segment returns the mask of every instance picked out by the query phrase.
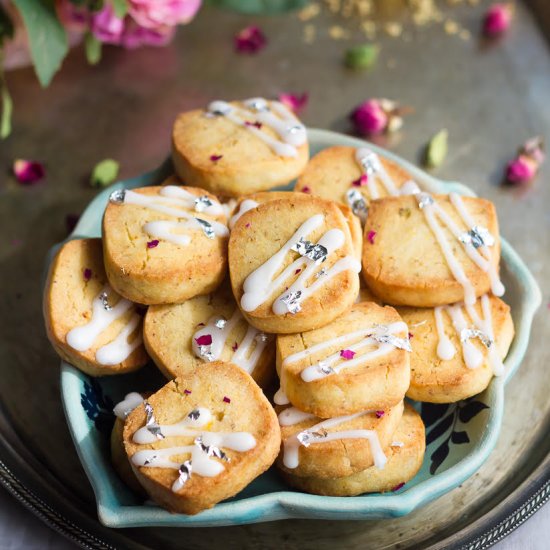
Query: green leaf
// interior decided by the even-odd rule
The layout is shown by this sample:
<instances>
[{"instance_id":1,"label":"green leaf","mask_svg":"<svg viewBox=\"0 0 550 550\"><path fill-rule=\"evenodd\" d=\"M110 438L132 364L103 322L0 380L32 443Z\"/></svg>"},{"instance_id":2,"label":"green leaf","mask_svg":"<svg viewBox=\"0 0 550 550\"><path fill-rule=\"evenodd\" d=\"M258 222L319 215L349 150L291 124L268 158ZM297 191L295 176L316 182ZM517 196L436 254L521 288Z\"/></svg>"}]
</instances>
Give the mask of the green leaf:
<instances>
[{"instance_id":1,"label":"green leaf","mask_svg":"<svg viewBox=\"0 0 550 550\"><path fill-rule=\"evenodd\" d=\"M90 180L90 184L95 187L106 187L115 181L119 172L119 163L112 159L105 159L98 163L93 170L92 175Z\"/></svg>"},{"instance_id":2,"label":"green leaf","mask_svg":"<svg viewBox=\"0 0 550 550\"><path fill-rule=\"evenodd\" d=\"M0 116L0 138L3 139L7 138L11 132L11 120L13 108L13 103L6 84L4 80L0 83L1 89L1 98L2 106Z\"/></svg>"},{"instance_id":3,"label":"green leaf","mask_svg":"<svg viewBox=\"0 0 550 550\"><path fill-rule=\"evenodd\" d=\"M12 0L22 16L30 42L31 55L36 73L42 87L48 86L61 64L68 51L68 45L65 31L57 18L52 0Z\"/></svg>"},{"instance_id":4,"label":"green leaf","mask_svg":"<svg viewBox=\"0 0 550 550\"><path fill-rule=\"evenodd\" d=\"M362 44L348 49L345 54L345 64L352 69L365 69L373 66L378 58L379 50L379 46L372 44Z\"/></svg>"},{"instance_id":5,"label":"green leaf","mask_svg":"<svg viewBox=\"0 0 550 550\"><path fill-rule=\"evenodd\" d=\"M1 47L5 39L13 37L14 29L13 24L10 18L2 6L0 4L0 47Z\"/></svg>"},{"instance_id":6,"label":"green leaf","mask_svg":"<svg viewBox=\"0 0 550 550\"><path fill-rule=\"evenodd\" d=\"M426 148L425 165L429 168L435 168L441 165L445 159L448 151L448 132L446 129L442 129L432 137Z\"/></svg>"},{"instance_id":7,"label":"green leaf","mask_svg":"<svg viewBox=\"0 0 550 550\"><path fill-rule=\"evenodd\" d=\"M95 65L100 61L101 57L102 49L102 45L100 41L90 32L88 32L85 37L85 47L86 57L88 61L91 65Z\"/></svg>"},{"instance_id":8,"label":"green leaf","mask_svg":"<svg viewBox=\"0 0 550 550\"><path fill-rule=\"evenodd\" d=\"M115 15L119 18L124 18L128 11L128 4L127 0L113 0L113 6Z\"/></svg>"}]
</instances>

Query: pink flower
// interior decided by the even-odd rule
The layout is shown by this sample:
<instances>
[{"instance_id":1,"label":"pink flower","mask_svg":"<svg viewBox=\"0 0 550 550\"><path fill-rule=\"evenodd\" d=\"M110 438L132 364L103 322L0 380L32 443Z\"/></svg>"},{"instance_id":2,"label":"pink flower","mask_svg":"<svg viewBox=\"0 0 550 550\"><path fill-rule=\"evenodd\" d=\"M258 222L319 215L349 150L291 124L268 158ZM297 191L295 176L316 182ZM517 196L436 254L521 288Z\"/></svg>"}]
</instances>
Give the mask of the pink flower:
<instances>
[{"instance_id":1,"label":"pink flower","mask_svg":"<svg viewBox=\"0 0 550 550\"><path fill-rule=\"evenodd\" d=\"M283 104L290 110L295 113L300 112L307 105L309 97L307 93L302 93L301 95L289 93L282 93L278 95L278 100Z\"/></svg>"},{"instance_id":2,"label":"pink flower","mask_svg":"<svg viewBox=\"0 0 550 550\"><path fill-rule=\"evenodd\" d=\"M135 49L141 46L149 45L150 46L163 46L169 43L175 32L175 27L160 27L157 29L151 29L140 26L130 19L126 18L126 26L120 38L120 45L128 49Z\"/></svg>"},{"instance_id":3,"label":"pink flower","mask_svg":"<svg viewBox=\"0 0 550 550\"><path fill-rule=\"evenodd\" d=\"M172 27L189 22L197 12L201 5L201 0L130 0L128 12L138 25L144 28L157 30L162 26Z\"/></svg>"},{"instance_id":4,"label":"pink flower","mask_svg":"<svg viewBox=\"0 0 550 550\"><path fill-rule=\"evenodd\" d=\"M356 353L357 352L347 349L345 350L341 350L340 352L340 356L345 359L348 360L354 359L353 358Z\"/></svg>"},{"instance_id":5,"label":"pink flower","mask_svg":"<svg viewBox=\"0 0 550 550\"><path fill-rule=\"evenodd\" d=\"M235 50L239 53L244 53L255 54L266 46L267 40L261 29L257 26L248 26L235 35L234 40Z\"/></svg>"},{"instance_id":6,"label":"pink flower","mask_svg":"<svg viewBox=\"0 0 550 550\"><path fill-rule=\"evenodd\" d=\"M505 3L496 3L489 7L489 8L485 14L483 22L483 32L485 36L493 38L504 33L510 26L512 20L514 8L513 9L513 4Z\"/></svg>"},{"instance_id":7,"label":"pink flower","mask_svg":"<svg viewBox=\"0 0 550 550\"><path fill-rule=\"evenodd\" d=\"M527 141L520 148L516 157L507 164L505 177L508 182L514 184L520 184L529 182L535 177L545 157L543 140L538 136Z\"/></svg>"},{"instance_id":8,"label":"pink flower","mask_svg":"<svg viewBox=\"0 0 550 550\"><path fill-rule=\"evenodd\" d=\"M306 193L311 193L311 191L310 187L306 186L304 186L301 190L301 192Z\"/></svg>"},{"instance_id":9,"label":"pink flower","mask_svg":"<svg viewBox=\"0 0 550 550\"><path fill-rule=\"evenodd\" d=\"M375 242L375 240L374 240L377 233L376 231L370 230L367 235L367 239L370 244L374 244Z\"/></svg>"},{"instance_id":10,"label":"pink flower","mask_svg":"<svg viewBox=\"0 0 550 550\"><path fill-rule=\"evenodd\" d=\"M158 246L159 242L160 241L156 239L147 242L147 248L150 249L155 248Z\"/></svg>"},{"instance_id":11,"label":"pink flower","mask_svg":"<svg viewBox=\"0 0 550 550\"><path fill-rule=\"evenodd\" d=\"M33 161L24 159L16 159L13 164L13 172L16 178L21 184L30 185L39 181L45 177L45 170L43 164L37 161Z\"/></svg>"},{"instance_id":12,"label":"pink flower","mask_svg":"<svg viewBox=\"0 0 550 550\"><path fill-rule=\"evenodd\" d=\"M58 0L56 3L56 9L58 17L64 27L71 30L80 31L86 30L90 20L90 13L86 8L77 6L69 0Z\"/></svg>"},{"instance_id":13,"label":"pink flower","mask_svg":"<svg viewBox=\"0 0 550 550\"><path fill-rule=\"evenodd\" d=\"M368 181L368 175L364 173L357 179L353 181L352 180L352 185L356 187L359 187L367 185Z\"/></svg>"},{"instance_id":14,"label":"pink flower","mask_svg":"<svg viewBox=\"0 0 550 550\"><path fill-rule=\"evenodd\" d=\"M202 335L197 338L195 338L195 342L200 346L207 346L212 344L212 336L209 334L205 334L207 335Z\"/></svg>"},{"instance_id":15,"label":"pink flower","mask_svg":"<svg viewBox=\"0 0 550 550\"><path fill-rule=\"evenodd\" d=\"M227 403L231 403L231 399L229 397L225 396L223 398L223 402Z\"/></svg>"},{"instance_id":16,"label":"pink flower","mask_svg":"<svg viewBox=\"0 0 550 550\"><path fill-rule=\"evenodd\" d=\"M124 20L118 17L117 17L111 4L106 3L100 11L92 15L91 30L95 37L102 43L117 44L121 43L122 36L124 29Z\"/></svg>"},{"instance_id":17,"label":"pink flower","mask_svg":"<svg viewBox=\"0 0 550 550\"><path fill-rule=\"evenodd\" d=\"M389 119L387 114L377 99L372 99L364 102L354 109L350 117L354 124L358 133L362 135L375 135L383 133L387 128Z\"/></svg>"}]
</instances>

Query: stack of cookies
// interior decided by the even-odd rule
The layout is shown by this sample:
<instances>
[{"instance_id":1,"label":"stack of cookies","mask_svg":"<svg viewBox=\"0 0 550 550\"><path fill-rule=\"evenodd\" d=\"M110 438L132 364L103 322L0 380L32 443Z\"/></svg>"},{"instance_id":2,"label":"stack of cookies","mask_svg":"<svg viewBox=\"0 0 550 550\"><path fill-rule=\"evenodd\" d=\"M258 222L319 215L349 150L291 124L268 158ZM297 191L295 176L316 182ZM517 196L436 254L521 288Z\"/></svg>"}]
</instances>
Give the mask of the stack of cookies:
<instances>
[{"instance_id":1,"label":"stack of cookies","mask_svg":"<svg viewBox=\"0 0 550 550\"><path fill-rule=\"evenodd\" d=\"M44 302L47 332L59 356L93 377L136 370L151 359L170 382L145 396L131 392L115 409L117 418L112 437L113 463L124 482L172 511L195 514L237 493L274 463L290 487L322 495L353 495L398 489L418 472L425 450L424 425L405 395L419 401L452 402L481 392L498 373L514 332L508 307L498 298L505 291L499 279L499 239L495 208L486 200L421 192L405 171L366 148L330 147L309 160L306 129L281 103L256 98L240 102L213 102L208 108L180 114L173 130L173 158L176 175L159 186L113 191L104 213L102 239L76 239L63 245L51 265ZM294 191L267 191L298 178Z\"/></svg>"}]
</instances>

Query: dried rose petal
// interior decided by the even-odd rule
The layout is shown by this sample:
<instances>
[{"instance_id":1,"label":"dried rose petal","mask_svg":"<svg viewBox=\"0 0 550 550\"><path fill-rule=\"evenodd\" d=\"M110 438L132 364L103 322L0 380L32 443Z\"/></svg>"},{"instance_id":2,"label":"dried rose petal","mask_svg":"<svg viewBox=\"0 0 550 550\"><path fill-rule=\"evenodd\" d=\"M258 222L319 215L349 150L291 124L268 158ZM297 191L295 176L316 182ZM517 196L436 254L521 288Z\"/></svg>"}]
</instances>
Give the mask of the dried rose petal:
<instances>
[{"instance_id":1,"label":"dried rose petal","mask_svg":"<svg viewBox=\"0 0 550 550\"><path fill-rule=\"evenodd\" d=\"M303 269L296 269L295 272L295 274L299 274L302 270Z\"/></svg>"},{"instance_id":2,"label":"dried rose petal","mask_svg":"<svg viewBox=\"0 0 550 550\"><path fill-rule=\"evenodd\" d=\"M245 121L244 124L246 126L251 127L255 127L259 129L263 128L262 127L262 123L258 121L253 122L249 121Z\"/></svg>"},{"instance_id":3,"label":"dried rose petal","mask_svg":"<svg viewBox=\"0 0 550 550\"><path fill-rule=\"evenodd\" d=\"M385 415L385 411L381 410L377 410L379 411L375 411L377 412L375 413L377 418L381 418Z\"/></svg>"},{"instance_id":4,"label":"dried rose petal","mask_svg":"<svg viewBox=\"0 0 550 550\"><path fill-rule=\"evenodd\" d=\"M205 323L201 323L203 322L200 323L195 326L200 327L204 327L205 325Z\"/></svg>"},{"instance_id":5,"label":"dried rose petal","mask_svg":"<svg viewBox=\"0 0 550 550\"><path fill-rule=\"evenodd\" d=\"M401 482L393 488L390 490L393 492L395 492L401 489L405 484L404 482Z\"/></svg>"},{"instance_id":6,"label":"dried rose petal","mask_svg":"<svg viewBox=\"0 0 550 550\"><path fill-rule=\"evenodd\" d=\"M37 161L33 161L22 159L16 159L13 164L13 172L17 179L21 184L28 185L36 183L45 177L45 170L43 164Z\"/></svg>"},{"instance_id":7,"label":"dried rose petal","mask_svg":"<svg viewBox=\"0 0 550 550\"><path fill-rule=\"evenodd\" d=\"M376 231L370 230L367 235L367 239L370 244L374 244L374 240L377 233Z\"/></svg>"},{"instance_id":8,"label":"dried rose petal","mask_svg":"<svg viewBox=\"0 0 550 550\"><path fill-rule=\"evenodd\" d=\"M361 187L367 185L368 181L368 176L365 172L357 179L352 182L352 185L356 187Z\"/></svg>"},{"instance_id":9,"label":"dried rose petal","mask_svg":"<svg viewBox=\"0 0 550 550\"><path fill-rule=\"evenodd\" d=\"M187 389L185 389L184 392L184 394L188 395L192 393L192 391Z\"/></svg>"},{"instance_id":10,"label":"dried rose petal","mask_svg":"<svg viewBox=\"0 0 550 550\"><path fill-rule=\"evenodd\" d=\"M232 402L231 401L231 399L229 397L225 396L223 398L223 402L228 403Z\"/></svg>"},{"instance_id":11,"label":"dried rose petal","mask_svg":"<svg viewBox=\"0 0 550 550\"><path fill-rule=\"evenodd\" d=\"M232 350L233 352L237 351L237 350L239 346L237 342L234 342L233 346L232 344Z\"/></svg>"},{"instance_id":12,"label":"dried rose petal","mask_svg":"<svg viewBox=\"0 0 550 550\"><path fill-rule=\"evenodd\" d=\"M347 360L349 360L353 359L353 357L357 353L351 350L347 349L345 350L341 350L340 352L340 356Z\"/></svg>"},{"instance_id":13,"label":"dried rose petal","mask_svg":"<svg viewBox=\"0 0 550 550\"><path fill-rule=\"evenodd\" d=\"M89 268L85 268L83 271L83 277L85 281L89 281L91 279L92 275L92 270Z\"/></svg>"},{"instance_id":14,"label":"dried rose petal","mask_svg":"<svg viewBox=\"0 0 550 550\"><path fill-rule=\"evenodd\" d=\"M483 25L483 34L488 37L492 38L501 35L509 29L512 20L514 9L513 3L495 3L489 7L484 16Z\"/></svg>"},{"instance_id":15,"label":"dried rose petal","mask_svg":"<svg viewBox=\"0 0 550 550\"><path fill-rule=\"evenodd\" d=\"M239 53L255 54L265 47L267 43L267 39L262 31L258 26L253 25L244 28L235 35L234 40L235 50Z\"/></svg>"},{"instance_id":16,"label":"dried rose petal","mask_svg":"<svg viewBox=\"0 0 550 550\"><path fill-rule=\"evenodd\" d=\"M251 226L251 223L249 222L245 224L245 227L248 228Z\"/></svg>"},{"instance_id":17,"label":"dried rose petal","mask_svg":"<svg viewBox=\"0 0 550 550\"><path fill-rule=\"evenodd\" d=\"M310 187L306 186L304 186L301 190L301 192L306 193L311 193L311 191Z\"/></svg>"},{"instance_id":18,"label":"dried rose petal","mask_svg":"<svg viewBox=\"0 0 550 550\"><path fill-rule=\"evenodd\" d=\"M216 162L222 158L224 156L222 155L214 155L216 154L212 155L211 154L210 159L211 161Z\"/></svg>"},{"instance_id":19,"label":"dried rose petal","mask_svg":"<svg viewBox=\"0 0 550 550\"><path fill-rule=\"evenodd\" d=\"M308 102L309 97L307 93L298 94L286 93L282 93L278 95L278 100L283 104L290 110L295 113L297 113L304 109Z\"/></svg>"},{"instance_id":20,"label":"dried rose petal","mask_svg":"<svg viewBox=\"0 0 550 550\"><path fill-rule=\"evenodd\" d=\"M388 115L381 105L380 101L376 99L371 99L362 103L354 109L350 116L351 119L355 126L357 132L362 135L375 135L383 133L386 129L388 124Z\"/></svg>"},{"instance_id":21,"label":"dried rose petal","mask_svg":"<svg viewBox=\"0 0 550 550\"><path fill-rule=\"evenodd\" d=\"M149 249L157 247L159 243L159 240L155 239L154 240L148 241L147 244L147 248Z\"/></svg>"},{"instance_id":22,"label":"dried rose petal","mask_svg":"<svg viewBox=\"0 0 550 550\"><path fill-rule=\"evenodd\" d=\"M408 332L408 338L411 339L414 337L414 334L410 332Z\"/></svg>"},{"instance_id":23,"label":"dried rose petal","mask_svg":"<svg viewBox=\"0 0 550 550\"><path fill-rule=\"evenodd\" d=\"M197 338L195 338L195 342L200 346L207 346L212 344L212 336L209 334L205 334L207 335L202 335Z\"/></svg>"}]
</instances>

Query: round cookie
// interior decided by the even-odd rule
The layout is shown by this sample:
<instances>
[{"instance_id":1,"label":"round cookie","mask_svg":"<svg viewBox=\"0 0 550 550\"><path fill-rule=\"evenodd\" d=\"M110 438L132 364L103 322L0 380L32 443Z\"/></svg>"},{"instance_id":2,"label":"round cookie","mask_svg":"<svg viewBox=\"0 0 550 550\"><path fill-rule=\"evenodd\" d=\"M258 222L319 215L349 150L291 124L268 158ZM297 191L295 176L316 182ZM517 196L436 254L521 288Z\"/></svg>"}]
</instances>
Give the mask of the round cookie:
<instances>
[{"instance_id":1,"label":"round cookie","mask_svg":"<svg viewBox=\"0 0 550 550\"><path fill-rule=\"evenodd\" d=\"M56 352L64 360L90 375L98 376L125 373L138 369L147 363L148 357L142 343L142 317L135 304L121 297L112 290L108 283L103 264L101 239L77 239L63 244L52 261L45 286L43 308L47 335Z\"/></svg>"},{"instance_id":2,"label":"round cookie","mask_svg":"<svg viewBox=\"0 0 550 550\"><path fill-rule=\"evenodd\" d=\"M235 495L272 465L280 448L280 431L275 412L260 389L246 372L231 363L213 362L202 365L193 375L177 378L167 384L130 413L124 425L124 444L134 472L152 500L173 512L195 514Z\"/></svg>"},{"instance_id":3,"label":"round cookie","mask_svg":"<svg viewBox=\"0 0 550 550\"><path fill-rule=\"evenodd\" d=\"M221 101L212 102L206 110L194 110L180 114L175 121L172 136L172 158L177 174L189 184L207 189L219 196L240 196L287 184L301 173L309 158L309 149L306 130L294 114L279 102L256 98L248 100L228 103Z\"/></svg>"},{"instance_id":4,"label":"round cookie","mask_svg":"<svg viewBox=\"0 0 550 550\"><path fill-rule=\"evenodd\" d=\"M410 179L410 175L394 162L378 155L366 147L359 148L344 146L335 146L324 149L312 157L295 185L294 191L308 193L339 202L353 208L356 214L364 220L366 216L370 201L390 195L397 195L404 183Z\"/></svg>"},{"instance_id":5,"label":"round cookie","mask_svg":"<svg viewBox=\"0 0 550 550\"><path fill-rule=\"evenodd\" d=\"M425 430L421 417L408 403L390 445L385 451L388 460L383 469L372 466L364 470L348 476L333 478L304 477L296 476L285 471L281 473L286 482L294 488L309 493L330 496L354 496L367 493L394 491L400 488L414 477L421 468L425 451Z\"/></svg>"},{"instance_id":6,"label":"round cookie","mask_svg":"<svg viewBox=\"0 0 550 550\"><path fill-rule=\"evenodd\" d=\"M506 355L514 336L514 328L509 306L497 297L486 295L476 301L474 308L466 308L460 305L446 306L437 309L425 308L399 308L398 310L411 331L411 383L406 395L415 400L436 403L444 403L455 402L475 395L486 389L494 374L502 374L503 368L502 361ZM473 337L461 342L461 333L463 329ZM477 337L468 331L472 328L482 331ZM489 349L483 344L484 339L487 343L493 341ZM469 314L468 309L477 317L477 321ZM465 357L467 358L471 368L466 365ZM453 325L453 318L459 329ZM486 312L490 312L490 321Z\"/></svg>"},{"instance_id":7,"label":"round cookie","mask_svg":"<svg viewBox=\"0 0 550 550\"><path fill-rule=\"evenodd\" d=\"M273 333L293 333L313 329L328 323L348 308L354 301L358 293L360 264L355 257L349 227L343 214L335 203L317 198L294 194L287 198L266 202L247 212L238 220L232 231L229 244L229 259L231 283L236 300L249 323L261 330Z\"/></svg>"},{"instance_id":8,"label":"round cookie","mask_svg":"<svg viewBox=\"0 0 550 550\"><path fill-rule=\"evenodd\" d=\"M280 453L276 463L278 468L294 476L328 478L347 476L363 470L373 465L382 466L386 459L383 449L389 446L402 416L404 402L400 402L394 407L378 411L370 411L324 420L292 407L286 408L279 413L279 423L281 427L282 444Z\"/></svg>"},{"instance_id":9,"label":"round cookie","mask_svg":"<svg viewBox=\"0 0 550 550\"><path fill-rule=\"evenodd\" d=\"M236 304L229 285L224 284L215 293L194 297L181 304L150 306L144 320L144 342L149 354L166 377L170 379L191 373L205 362L219 360L236 364L248 372L261 387L265 388L274 377L275 342L273 336L260 332L246 322Z\"/></svg>"},{"instance_id":10,"label":"round cookie","mask_svg":"<svg viewBox=\"0 0 550 550\"><path fill-rule=\"evenodd\" d=\"M287 191L272 191L270 192L261 192L243 197L234 206L232 214L229 218L229 227L232 229L240 217L246 212L267 201L280 199L291 198L295 193ZM343 204L337 203L348 223L356 256L360 261L362 252L362 228L359 218L353 214L351 208Z\"/></svg>"},{"instance_id":11,"label":"round cookie","mask_svg":"<svg viewBox=\"0 0 550 550\"><path fill-rule=\"evenodd\" d=\"M363 245L362 274L369 288L385 303L418 307L433 307L466 300L469 304L490 290L497 295L502 295L504 289L498 277L500 250L498 223L494 206L489 200L471 197L461 197L454 193L447 195L430 195L426 193L418 193L412 196L388 197L371 202L365 229Z\"/></svg>"},{"instance_id":12,"label":"round cookie","mask_svg":"<svg viewBox=\"0 0 550 550\"><path fill-rule=\"evenodd\" d=\"M408 328L394 308L388 306L382 307L372 302L362 302L354 305L346 312L328 324L318 329L300 333L277 336L277 366L282 390L294 406L301 410L323 418L328 418L370 410L385 409L396 405L402 400L409 386L410 378Z\"/></svg>"},{"instance_id":13,"label":"round cookie","mask_svg":"<svg viewBox=\"0 0 550 550\"><path fill-rule=\"evenodd\" d=\"M166 181L168 185L116 191L112 194L103 219L103 239L105 267L111 285L122 295L136 302L149 305L182 302L191 297L213 291L223 281L227 264L227 238L229 234L222 206L214 196L200 189L173 185L173 178Z\"/></svg>"}]
</instances>

